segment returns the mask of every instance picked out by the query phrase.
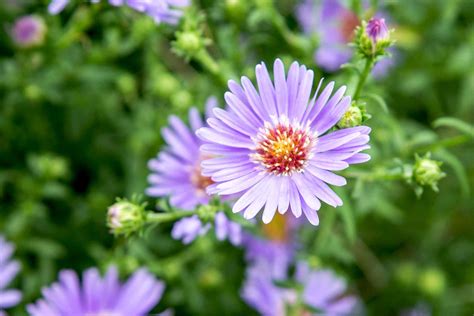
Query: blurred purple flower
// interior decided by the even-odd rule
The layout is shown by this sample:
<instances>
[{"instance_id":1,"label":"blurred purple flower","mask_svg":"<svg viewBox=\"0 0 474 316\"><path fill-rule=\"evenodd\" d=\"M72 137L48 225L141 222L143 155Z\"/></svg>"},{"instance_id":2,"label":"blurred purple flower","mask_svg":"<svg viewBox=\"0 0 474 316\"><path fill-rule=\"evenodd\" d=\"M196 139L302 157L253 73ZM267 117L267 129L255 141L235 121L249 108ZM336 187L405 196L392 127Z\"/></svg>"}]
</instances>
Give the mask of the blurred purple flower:
<instances>
[{"instance_id":1,"label":"blurred purple flower","mask_svg":"<svg viewBox=\"0 0 474 316\"><path fill-rule=\"evenodd\" d=\"M156 23L176 24L183 14L183 9L190 5L190 0L108 0L110 5L117 6L125 5L137 11L145 13L154 19ZM49 4L48 10L50 14L57 14L62 11L69 2L69 0L54 0ZM89 0L93 3L97 3L101 0Z\"/></svg>"},{"instance_id":2,"label":"blurred purple flower","mask_svg":"<svg viewBox=\"0 0 474 316\"><path fill-rule=\"evenodd\" d=\"M319 46L314 55L315 62L325 71L332 72L339 70L342 64L349 62L353 54L353 50L348 44L352 41L355 29L360 23L357 15L344 5L344 1L340 0L324 0L320 1L310 0L302 0L296 11L296 15L301 27L306 34L317 33L320 41ZM377 77L382 77L386 71L388 71L393 63L389 57L377 62ZM382 18L380 14L376 14L376 18Z\"/></svg>"},{"instance_id":3,"label":"blurred purple flower","mask_svg":"<svg viewBox=\"0 0 474 316\"><path fill-rule=\"evenodd\" d=\"M193 210L199 205L205 205L209 203L210 197L206 192L206 187L213 183L209 177L202 174L200 166L202 159L199 149L202 142L193 132L205 125L197 108L192 108L189 113L190 130L176 115L169 118L170 126L163 129L162 134L168 145L166 149L158 154L157 158L150 160L148 165L152 172L149 178L150 187L146 191L147 195L154 197L170 196L170 204L174 207L186 210ZM181 240L186 244L192 242L195 238L204 234L209 230L210 226L203 224L197 216L192 216L176 222L172 231L172 237ZM241 243L241 226L229 220L224 213L218 212L215 218L215 225L216 237L220 240L228 239L232 244L237 245ZM211 109L217 106L216 98L209 98L206 103L206 109L207 117L212 117Z\"/></svg>"},{"instance_id":4,"label":"blurred purple flower","mask_svg":"<svg viewBox=\"0 0 474 316\"><path fill-rule=\"evenodd\" d=\"M14 41L18 46L23 47L31 47L39 45L43 43L45 37L46 29L45 23L41 17L32 15L27 15L17 19L12 29L11 34Z\"/></svg>"},{"instance_id":5,"label":"blurred purple flower","mask_svg":"<svg viewBox=\"0 0 474 316\"><path fill-rule=\"evenodd\" d=\"M359 152L368 148L370 127L362 126L327 133L340 119L351 103L351 98L344 95L346 86L339 88L330 99L335 83L330 82L319 95L320 82L314 97L310 99L313 83L313 72L295 62L291 66L286 77L284 66L281 60L277 59L274 64L274 84L272 81L264 63L256 66L256 75L259 93L247 77L241 77L242 86L233 81L228 82L230 91L224 94L229 110L214 109L215 118L208 118L209 127L200 128L196 134L208 143L201 146L201 152L212 157L202 162L203 174L210 177L215 183L208 186L207 191L211 194L227 195L237 194L239 198L232 208L235 213L243 211L243 216L247 219L253 218L263 209L262 219L265 224L271 222L277 210L281 215L290 210L297 219L303 212L311 224L318 225L319 221L317 213L322 201L334 207L342 205L342 201L327 184L342 186L346 184L346 179L330 171L346 169L350 164L365 162L370 159L369 155Z\"/></svg>"},{"instance_id":6,"label":"blurred purple flower","mask_svg":"<svg viewBox=\"0 0 474 316\"><path fill-rule=\"evenodd\" d=\"M78 316L101 315L118 315L122 316L129 315L139 316L146 315L154 308L161 298L165 287L163 282L158 280L144 268L137 271L131 276L125 284L120 283L118 272L114 267L110 267L102 279L97 268L88 269L83 273L82 286L77 274L70 270L64 270L59 273L59 281L42 290L44 298L39 300L34 304L29 304L26 309L31 316L60 316L73 315Z\"/></svg>"},{"instance_id":7,"label":"blurred purple flower","mask_svg":"<svg viewBox=\"0 0 474 316\"><path fill-rule=\"evenodd\" d=\"M293 311L296 308L301 308L297 312L302 315L327 315L331 316L352 315L356 315L360 314L360 306L359 301L356 297L344 295L347 289L345 282L329 270L310 270L305 263L300 263L297 267L295 275L295 281L303 287L301 293L295 288L285 288L278 286L268 269L264 264L259 264L251 266L248 270L241 294L244 301L258 311L261 315L270 316L285 316L289 306ZM295 304L302 301L304 304L320 311L322 313L316 313L310 310L305 309L304 305L299 307Z\"/></svg>"},{"instance_id":8,"label":"blurred purple flower","mask_svg":"<svg viewBox=\"0 0 474 316\"><path fill-rule=\"evenodd\" d=\"M262 227L263 236L256 236L249 234L245 234L243 240L243 246L245 250L246 259L250 265L264 264L274 280L275 279L283 279L287 278L287 272L294 259L298 243L296 239L296 230L303 224L302 220L294 218L288 214L282 215L276 214L272 222Z\"/></svg>"},{"instance_id":9,"label":"blurred purple flower","mask_svg":"<svg viewBox=\"0 0 474 316\"><path fill-rule=\"evenodd\" d=\"M346 281L339 277L330 270L311 270L306 263L300 262L297 266L295 275L295 279L305 287L302 294L302 299L306 304L322 311L323 311L324 315L356 315L360 314L360 309L359 300L354 296L350 296L344 295L347 289Z\"/></svg>"},{"instance_id":10,"label":"blurred purple flower","mask_svg":"<svg viewBox=\"0 0 474 316\"><path fill-rule=\"evenodd\" d=\"M20 291L12 289L5 289L9 284L15 277L18 273L20 269L20 265L17 261L10 259L14 251L14 246L6 241L3 236L0 235L0 315L3 315L3 310L15 306L20 302L22 295Z\"/></svg>"}]
</instances>

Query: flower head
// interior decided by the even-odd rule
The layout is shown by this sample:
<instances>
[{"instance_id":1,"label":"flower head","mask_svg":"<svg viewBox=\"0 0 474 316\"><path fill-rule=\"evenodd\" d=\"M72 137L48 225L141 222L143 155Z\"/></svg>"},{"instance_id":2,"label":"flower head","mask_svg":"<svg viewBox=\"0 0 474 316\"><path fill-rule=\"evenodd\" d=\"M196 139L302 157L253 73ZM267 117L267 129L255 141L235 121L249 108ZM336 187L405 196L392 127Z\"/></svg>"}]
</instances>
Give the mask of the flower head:
<instances>
[{"instance_id":1,"label":"flower head","mask_svg":"<svg viewBox=\"0 0 474 316\"><path fill-rule=\"evenodd\" d=\"M263 315L274 316L285 315L288 310L295 311L295 314L302 315L313 315L312 310L308 310L307 306L319 311L325 315L349 315L356 314L359 304L358 299L354 296L345 295L347 288L345 281L337 276L330 270L310 270L305 263L299 263L295 273L294 280L289 280L296 282L299 286L295 288L287 288L278 286L275 282L265 265L257 265L251 266L247 272L247 277L242 290L242 296L245 301Z\"/></svg>"},{"instance_id":2,"label":"flower head","mask_svg":"<svg viewBox=\"0 0 474 316\"><path fill-rule=\"evenodd\" d=\"M422 186L430 186L434 191L438 191L437 185L439 181L447 175L440 169L442 162L430 159L432 154L428 153L423 157L416 156L416 161L414 165L413 175L416 183Z\"/></svg>"},{"instance_id":3,"label":"flower head","mask_svg":"<svg viewBox=\"0 0 474 316\"><path fill-rule=\"evenodd\" d=\"M235 194L239 197L233 208L234 213L243 211L244 218L250 219L254 217L263 209L263 223L269 223L277 211L283 215L289 210L298 218L303 213L314 226L319 222L316 211L320 208L322 201L334 207L342 205L342 201L326 184L341 186L346 184L345 179L331 171L346 169L350 164L364 162L370 159L368 155L359 152L368 148L370 127L360 126L327 133L339 121L350 105L351 98L344 95L346 87L341 87L331 96L334 86L333 81L318 95L320 83L314 97L310 99L313 83L313 72L295 62L291 65L287 77L282 61L277 59L274 64L274 84L272 81L264 63L256 66L258 92L246 76L241 79L242 86L233 81L229 82L230 91L225 94L228 110L214 109L214 117L208 119L209 126L198 130L197 135L208 143L201 146L201 153L210 157L202 162L203 174L210 177L214 183L207 188L208 193L223 195Z\"/></svg>"},{"instance_id":4,"label":"flower head","mask_svg":"<svg viewBox=\"0 0 474 316\"><path fill-rule=\"evenodd\" d=\"M59 273L59 281L49 287L43 288L42 292L44 297L36 302L27 306L28 313L33 316L90 315L115 315L119 316L132 315L147 315L161 299L165 285L145 269L137 270L124 285L120 283L117 269L110 267L102 279L97 268L88 269L83 273L82 286L76 273L70 270L64 270Z\"/></svg>"},{"instance_id":5,"label":"flower head","mask_svg":"<svg viewBox=\"0 0 474 316\"><path fill-rule=\"evenodd\" d=\"M157 158L150 160L148 165L152 172L149 178L150 186L146 192L148 196L159 197L169 196L171 206L187 210L193 210L199 205L205 205L209 203L211 198L206 191L207 187L213 183L210 177L202 173L201 162L205 156L200 153L199 148L202 142L193 132L205 125L197 108L192 108L189 113L190 130L176 115L169 118L170 126L163 129L162 134L168 145L166 149L158 154ZM176 222L172 231L173 238L180 239L186 244L191 242L197 237L204 234L209 230L210 226L202 222L198 216L192 216ZM215 216L214 221L217 239L222 240L227 238L235 245L240 244L241 236L241 227L227 218L224 213L218 212ZM217 106L216 98L209 98L206 104L207 116L212 117L211 109ZM211 212L213 218L215 212Z\"/></svg>"},{"instance_id":6,"label":"flower head","mask_svg":"<svg viewBox=\"0 0 474 316\"><path fill-rule=\"evenodd\" d=\"M176 24L183 14L183 9L190 5L190 0L107 0L113 6L120 6L125 5L137 11L145 13L154 19L156 23ZM49 14L58 14L66 7L70 0L52 0L48 7ZM92 3L97 3L101 0L91 0Z\"/></svg>"},{"instance_id":7,"label":"flower head","mask_svg":"<svg viewBox=\"0 0 474 316\"><path fill-rule=\"evenodd\" d=\"M124 199L125 200L120 200L108 208L107 218L107 222L108 226L111 230L111 232L117 235L128 235L139 230L145 222L145 214L144 205L139 205L136 203L128 201Z\"/></svg>"},{"instance_id":8,"label":"flower head","mask_svg":"<svg viewBox=\"0 0 474 316\"><path fill-rule=\"evenodd\" d=\"M366 30L367 34L375 44L378 41L383 39L387 39L389 35L389 31L384 18L371 18L367 24Z\"/></svg>"},{"instance_id":9,"label":"flower head","mask_svg":"<svg viewBox=\"0 0 474 316\"><path fill-rule=\"evenodd\" d=\"M46 26L42 18L38 16L28 15L29 16L24 16L17 19L13 27L12 32L12 37L14 41L18 46L26 48L41 45L44 40L46 32Z\"/></svg>"},{"instance_id":10,"label":"flower head","mask_svg":"<svg viewBox=\"0 0 474 316\"><path fill-rule=\"evenodd\" d=\"M20 291L12 289L5 289L9 284L15 277L18 273L20 269L20 264L16 261L10 259L12 255L14 250L14 246L6 241L3 236L0 235L0 316L4 309L12 307L16 305L20 302L22 296Z\"/></svg>"}]
</instances>

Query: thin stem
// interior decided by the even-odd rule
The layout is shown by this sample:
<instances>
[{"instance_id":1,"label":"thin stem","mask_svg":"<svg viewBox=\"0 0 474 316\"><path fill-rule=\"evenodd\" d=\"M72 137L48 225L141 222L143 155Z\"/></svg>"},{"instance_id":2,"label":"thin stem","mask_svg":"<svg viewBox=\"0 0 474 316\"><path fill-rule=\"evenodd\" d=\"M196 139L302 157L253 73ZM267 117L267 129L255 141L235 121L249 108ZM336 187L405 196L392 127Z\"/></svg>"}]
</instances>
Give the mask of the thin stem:
<instances>
[{"instance_id":1,"label":"thin stem","mask_svg":"<svg viewBox=\"0 0 474 316\"><path fill-rule=\"evenodd\" d=\"M200 52L195 55L195 60L199 62L206 71L212 75L222 84L226 85L229 78L220 70L222 70L218 63L215 61L206 49L201 49Z\"/></svg>"},{"instance_id":2,"label":"thin stem","mask_svg":"<svg viewBox=\"0 0 474 316\"><path fill-rule=\"evenodd\" d=\"M371 58L367 58L366 61L364 69L360 76L352 99L355 100L358 98L360 93L373 66L373 59Z\"/></svg>"},{"instance_id":3,"label":"thin stem","mask_svg":"<svg viewBox=\"0 0 474 316\"><path fill-rule=\"evenodd\" d=\"M431 151L441 147L445 148L448 147L456 146L464 143L473 140L473 138L467 135L459 135L452 137L444 139L443 139L435 143L423 146L419 148L419 150L424 151Z\"/></svg>"},{"instance_id":4,"label":"thin stem","mask_svg":"<svg viewBox=\"0 0 474 316\"><path fill-rule=\"evenodd\" d=\"M161 223L170 222L186 217L196 214L196 212L194 211L178 211L176 212L158 213L152 212L148 212L146 218L146 222L149 223Z\"/></svg>"}]
</instances>

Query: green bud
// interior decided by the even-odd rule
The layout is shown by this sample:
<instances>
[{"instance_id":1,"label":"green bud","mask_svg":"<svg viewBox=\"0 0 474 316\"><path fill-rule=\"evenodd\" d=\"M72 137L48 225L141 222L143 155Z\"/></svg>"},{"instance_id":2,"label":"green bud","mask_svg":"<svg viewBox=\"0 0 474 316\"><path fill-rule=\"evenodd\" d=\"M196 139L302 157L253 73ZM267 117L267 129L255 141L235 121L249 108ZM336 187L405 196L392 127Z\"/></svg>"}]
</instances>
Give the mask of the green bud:
<instances>
[{"instance_id":1,"label":"green bud","mask_svg":"<svg viewBox=\"0 0 474 316\"><path fill-rule=\"evenodd\" d=\"M411 262L406 262L398 265L395 271L395 277L397 281L401 284L405 286L410 286L414 284L417 276L417 268L415 264Z\"/></svg>"},{"instance_id":2,"label":"green bud","mask_svg":"<svg viewBox=\"0 0 474 316\"><path fill-rule=\"evenodd\" d=\"M337 126L340 128L346 128L353 127L361 125L363 117L362 118L362 113L359 107L355 106L350 106L341 119L338 123Z\"/></svg>"},{"instance_id":3,"label":"green bud","mask_svg":"<svg viewBox=\"0 0 474 316\"><path fill-rule=\"evenodd\" d=\"M124 95L128 96L132 96L135 94L136 90L136 83L135 79L132 75L128 74L123 74L117 78L117 84L118 88Z\"/></svg>"},{"instance_id":4,"label":"green bud","mask_svg":"<svg viewBox=\"0 0 474 316\"><path fill-rule=\"evenodd\" d=\"M214 220L215 214L217 211L217 210L216 206L212 205L202 205L198 208L197 213L202 222L210 222Z\"/></svg>"},{"instance_id":5,"label":"green bud","mask_svg":"<svg viewBox=\"0 0 474 316\"><path fill-rule=\"evenodd\" d=\"M177 54L189 59L195 56L201 50L205 47L205 41L202 37L199 31L184 31L182 32L176 32L176 39L173 43L173 47Z\"/></svg>"},{"instance_id":6,"label":"green bud","mask_svg":"<svg viewBox=\"0 0 474 316\"><path fill-rule=\"evenodd\" d=\"M179 90L180 86L180 85L179 81L175 77L170 74L166 72L159 72L161 73L157 74L155 78L153 78L153 87L152 85L153 92L160 96L164 97L168 97L173 95Z\"/></svg>"},{"instance_id":7,"label":"green bud","mask_svg":"<svg viewBox=\"0 0 474 316\"><path fill-rule=\"evenodd\" d=\"M419 276L419 281L418 283L421 291L428 295L433 296L438 296L443 293L446 286L446 282L444 273L440 270L436 268L429 268L421 272Z\"/></svg>"},{"instance_id":8,"label":"green bud","mask_svg":"<svg viewBox=\"0 0 474 316\"><path fill-rule=\"evenodd\" d=\"M51 154L44 154L38 155L32 154L34 155L29 156L27 160L29 166L31 170L36 176L50 180L54 180L66 178L69 173L69 169L68 162L62 157Z\"/></svg>"},{"instance_id":9,"label":"green bud","mask_svg":"<svg viewBox=\"0 0 474 316\"><path fill-rule=\"evenodd\" d=\"M227 16L231 19L238 22L238 21L242 21L245 17L248 10L248 4L247 0L225 0L225 8Z\"/></svg>"},{"instance_id":10,"label":"green bud","mask_svg":"<svg viewBox=\"0 0 474 316\"><path fill-rule=\"evenodd\" d=\"M438 191L437 185L438 181L446 176L446 175L441 169L442 162L430 159L430 153L427 153L424 157L420 157L416 154L416 161L414 165L413 174L415 182L422 186L430 186L434 191Z\"/></svg>"},{"instance_id":11,"label":"green bud","mask_svg":"<svg viewBox=\"0 0 474 316\"><path fill-rule=\"evenodd\" d=\"M139 205L136 203L128 202L130 201L123 199L125 200L120 200L108 208L107 219L107 224L111 231L115 235L123 235L127 236L139 230L144 225L146 218L145 210L143 205Z\"/></svg>"}]
</instances>

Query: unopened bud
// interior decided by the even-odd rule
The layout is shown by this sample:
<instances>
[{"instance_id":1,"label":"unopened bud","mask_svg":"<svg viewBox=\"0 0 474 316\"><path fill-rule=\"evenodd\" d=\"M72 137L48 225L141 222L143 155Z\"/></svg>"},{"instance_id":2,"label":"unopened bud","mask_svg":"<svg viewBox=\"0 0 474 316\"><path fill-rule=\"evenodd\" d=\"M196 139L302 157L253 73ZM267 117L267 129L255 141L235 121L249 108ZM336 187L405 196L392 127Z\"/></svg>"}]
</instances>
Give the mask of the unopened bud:
<instances>
[{"instance_id":1,"label":"unopened bud","mask_svg":"<svg viewBox=\"0 0 474 316\"><path fill-rule=\"evenodd\" d=\"M126 200L121 200L114 204L108 208L107 219L107 224L111 231L115 235L129 235L137 231L144 225L145 221L145 213L144 206L133 203Z\"/></svg>"},{"instance_id":2,"label":"unopened bud","mask_svg":"<svg viewBox=\"0 0 474 316\"><path fill-rule=\"evenodd\" d=\"M361 125L363 118L362 113L359 107L355 106L350 106L340 120L337 125L340 128L348 128L357 126Z\"/></svg>"},{"instance_id":3,"label":"unopened bud","mask_svg":"<svg viewBox=\"0 0 474 316\"><path fill-rule=\"evenodd\" d=\"M442 162L430 159L430 153L428 153L423 157L416 156L416 161L414 167L414 171L413 175L416 182L417 183L422 186L430 186L434 191L438 191L437 185L439 180L445 177L446 175L441 169Z\"/></svg>"},{"instance_id":4,"label":"unopened bud","mask_svg":"<svg viewBox=\"0 0 474 316\"><path fill-rule=\"evenodd\" d=\"M381 18L371 18L367 24L366 31L367 34L371 39L374 44L381 40L387 40L389 36L389 31L387 26L385 23L385 19Z\"/></svg>"}]
</instances>

